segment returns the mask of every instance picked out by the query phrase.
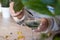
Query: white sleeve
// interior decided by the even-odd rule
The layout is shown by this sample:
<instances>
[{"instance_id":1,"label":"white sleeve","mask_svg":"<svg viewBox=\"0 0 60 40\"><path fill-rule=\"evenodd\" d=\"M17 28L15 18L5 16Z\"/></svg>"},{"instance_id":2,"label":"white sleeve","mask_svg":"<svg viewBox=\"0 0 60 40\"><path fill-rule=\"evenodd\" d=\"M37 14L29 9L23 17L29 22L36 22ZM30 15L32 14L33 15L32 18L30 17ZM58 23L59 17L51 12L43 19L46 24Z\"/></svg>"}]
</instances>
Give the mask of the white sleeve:
<instances>
[{"instance_id":1,"label":"white sleeve","mask_svg":"<svg viewBox=\"0 0 60 40\"><path fill-rule=\"evenodd\" d=\"M18 17L13 17L13 18L17 23L20 22L25 19L25 16L24 16L20 19L16 18Z\"/></svg>"},{"instance_id":2,"label":"white sleeve","mask_svg":"<svg viewBox=\"0 0 60 40\"><path fill-rule=\"evenodd\" d=\"M54 25L52 31L60 30L59 29L59 28L57 24L55 18L54 20Z\"/></svg>"}]
</instances>

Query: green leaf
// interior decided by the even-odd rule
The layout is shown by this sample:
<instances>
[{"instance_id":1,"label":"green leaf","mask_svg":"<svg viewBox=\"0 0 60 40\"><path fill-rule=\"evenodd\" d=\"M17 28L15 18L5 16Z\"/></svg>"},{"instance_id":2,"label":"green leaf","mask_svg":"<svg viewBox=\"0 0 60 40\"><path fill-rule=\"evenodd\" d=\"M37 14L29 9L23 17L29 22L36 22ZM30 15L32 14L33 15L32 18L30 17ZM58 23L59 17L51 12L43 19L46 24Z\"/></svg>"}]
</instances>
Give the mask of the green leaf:
<instances>
[{"instance_id":1,"label":"green leaf","mask_svg":"<svg viewBox=\"0 0 60 40\"><path fill-rule=\"evenodd\" d=\"M43 3L49 5L53 5L51 6L55 5L56 0L41 0L42 2Z\"/></svg>"},{"instance_id":2,"label":"green leaf","mask_svg":"<svg viewBox=\"0 0 60 40\"><path fill-rule=\"evenodd\" d=\"M49 1L45 0L22 0L22 1L24 5L25 6L30 9L37 11L35 12L39 12L39 13L48 15L53 16L53 14L48 10L47 5L53 5L54 1L52 0L47 0Z\"/></svg>"},{"instance_id":3,"label":"green leaf","mask_svg":"<svg viewBox=\"0 0 60 40\"><path fill-rule=\"evenodd\" d=\"M55 15L60 15L60 0L58 0L56 1L55 10Z\"/></svg>"},{"instance_id":4,"label":"green leaf","mask_svg":"<svg viewBox=\"0 0 60 40\"><path fill-rule=\"evenodd\" d=\"M21 0L14 0L14 8L15 12L17 12L21 10L24 6L21 2Z\"/></svg>"},{"instance_id":5,"label":"green leaf","mask_svg":"<svg viewBox=\"0 0 60 40\"><path fill-rule=\"evenodd\" d=\"M44 40L49 37L48 36L46 33L41 33L40 38L40 40Z\"/></svg>"},{"instance_id":6,"label":"green leaf","mask_svg":"<svg viewBox=\"0 0 60 40\"><path fill-rule=\"evenodd\" d=\"M9 0L1 0L2 7L9 7Z\"/></svg>"},{"instance_id":7,"label":"green leaf","mask_svg":"<svg viewBox=\"0 0 60 40\"><path fill-rule=\"evenodd\" d=\"M0 4L1 2L1 0L0 0Z\"/></svg>"},{"instance_id":8,"label":"green leaf","mask_svg":"<svg viewBox=\"0 0 60 40\"><path fill-rule=\"evenodd\" d=\"M60 7L60 0L18 0L18 1L17 0L14 0L15 4L14 4L14 10L17 12L17 11L20 11L25 5L27 8L34 10L34 11L41 13L41 14L46 14L47 15L53 16L53 15L60 15L60 8L59 7ZM55 14L53 14L48 10L47 5L49 5L51 6L54 7L55 10ZM21 3L21 1L23 2ZM23 3L23 4L22 4Z\"/></svg>"}]
</instances>

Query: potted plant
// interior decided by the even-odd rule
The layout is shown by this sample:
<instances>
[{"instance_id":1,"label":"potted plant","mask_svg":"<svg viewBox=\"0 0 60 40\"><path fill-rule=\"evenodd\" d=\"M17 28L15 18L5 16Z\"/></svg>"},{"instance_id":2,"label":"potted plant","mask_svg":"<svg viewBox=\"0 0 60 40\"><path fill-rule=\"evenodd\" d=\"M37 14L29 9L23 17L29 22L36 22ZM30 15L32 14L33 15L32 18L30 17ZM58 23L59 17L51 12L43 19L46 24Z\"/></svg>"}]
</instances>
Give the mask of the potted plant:
<instances>
[{"instance_id":1,"label":"potted plant","mask_svg":"<svg viewBox=\"0 0 60 40\"><path fill-rule=\"evenodd\" d=\"M1 0L1 4L2 8L1 6L2 10L2 14L3 18L7 18L10 17L9 8L9 0Z\"/></svg>"}]
</instances>

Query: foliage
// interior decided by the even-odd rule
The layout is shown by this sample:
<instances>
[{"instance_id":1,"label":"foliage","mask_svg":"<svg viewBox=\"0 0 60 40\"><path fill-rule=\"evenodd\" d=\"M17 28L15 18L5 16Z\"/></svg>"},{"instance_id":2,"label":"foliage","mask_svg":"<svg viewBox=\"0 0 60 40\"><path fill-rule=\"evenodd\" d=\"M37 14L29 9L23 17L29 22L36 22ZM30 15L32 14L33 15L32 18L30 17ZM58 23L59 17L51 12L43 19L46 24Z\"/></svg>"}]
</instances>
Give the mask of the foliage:
<instances>
[{"instance_id":1,"label":"foliage","mask_svg":"<svg viewBox=\"0 0 60 40\"><path fill-rule=\"evenodd\" d=\"M22 0L23 3L26 7L36 11L43 14L52 15L52 13L48 10L47 6L49 5L54 6L55 2L55 0Z\"/></svg>"},{"instance_id":2,"label":"foliage","mask_svg":"<svg viewBox=\"0 0 60 40\"><path fill-rule=\"evenodd\" d=\"M54 35L53 40L60 40L60 33L56 33L58 34Z\"/></svg>"},{"instance_id":3,"label":"foliage","mask_svg":"<svg viewBox=\"0 0 60 40\"><path fill-rule=\"evenodd\" d=\"M55 6L55 13L56 15L60 15L60 0L57 0Z\"/></svg>"},{"instance_id":4,"label":"foliage","mask_svg":"<svg viewBox=\"0 0 60 40\"><path fill-rule=\"evenodd\" d=\"M9 0L1 0L2 7L9 7Z\"/></svg>"},{"instance_id":5,"label":"foliage","mask_svg":"<svg viewBox=\"0 0 60 40\"><path fill-rule=\"evenodd\" d=\"M1 3L1 0L0 1Z\"/></svg>"},{"instance_id":6,"label":"foliage","mask_svg":"<svg viewBox=\"0 0 60 40\"><path fill-rule=\"evenodd\" d=\"M22 8L23 10L24 5L22 4L21 0L16 1L18 0L14 0L14 8L15 12L20 11Z\"/></svg>"},{"instance_id":7,"label":"foliage","mask_svg":"<svg viewBox=\"0 0 60 40\"><path fill-rule=\"evenodd\" d=\"M15 0L13 1L15 2L14 9L16 11L20 11L24 6L28 8L36 11L37 12L41 13L42 14L46 14L51 16L60 15L60 7L59 9L60 5L60 0L17 0L19 1ZM48 9L47 6L49 6L49 5L53 7L55 9L54 12L56 14L52 14Z\"/></svg>"},{"instance_id":8,"label":"foliage","mask_svg":"<svg viewBox=\"0 0 60 40\"><path fill-rule=\"evenodd\" d=\"M45 33L41 33L40 38L41 36L40 40L44 40L49 37L48 36L46 33Z\"/></svg>"}]
</instances>

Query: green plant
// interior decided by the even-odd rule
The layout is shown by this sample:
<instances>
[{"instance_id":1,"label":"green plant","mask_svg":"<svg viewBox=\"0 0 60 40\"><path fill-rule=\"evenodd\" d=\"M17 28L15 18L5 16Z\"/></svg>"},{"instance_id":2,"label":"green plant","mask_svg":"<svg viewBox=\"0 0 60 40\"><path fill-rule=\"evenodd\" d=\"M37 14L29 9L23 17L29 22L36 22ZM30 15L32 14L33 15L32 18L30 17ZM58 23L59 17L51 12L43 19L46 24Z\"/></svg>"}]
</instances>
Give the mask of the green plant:
<instances>
[{"instance_id":1,"label":"green plant","mask_svg":"<svg viewBox=\"0 0 60 40\"><path fill-rule=\"evenodd\" d=\"M9 7L9 0L1 0L1 3L2 7Z\"/></svg>"},{"instance_id":2,"label":"green plant","mask_svg":"<svg viewBox=\"0 0 60 40\"><path fill-rule=\"evenodd\" d=\"M46 33L41 33L40 38L40 40L44 40L49 37L48 36Z\"/></svg>"},{"instance_id":3,"label":"green plant","mask_svg":"<svg viewBox=\"0 0 60 40\"><path fill-rule=\"evenodd\" d=\"M0 0L0 4L1 2L1 0Z\"/></svg>"},{"instance_id":4,"label":"green plant","mask_svg":"<svg viewBox=\"0 0 60 40\"><path fill-rule=\"evenodd\" d=\"M60 33L56 33L58 34L54 35L53 40L60 40Z\"/></svg>"},{"instance_id":5,"label":"green plant","mask_svg":"<svg viewBox=\"0 0 60 40\"><path fill-rule=\"evenodd\" d=\"M43 14L52 15L50 11L48 10L47 5L52 5L54 3L52 2L51 1L51 0L48 1L44 0L37 0L39 1L35 0L26 0L28 1L24 0L26 1L22 0L23 4L28 8L36 11Z\"/></svg>"},{"instance_id":6,"label":"green plant","mask_svg":"<svg viewBox=\"0 0 60 40\"><path fill-rule=\"evenodd\" d=\"M20 11L22 8L23 10L24 5L22 4L21 0L13 0L14 2L14 8L15 12Z\"/></svg>"},{"instance_id":7,"label":"green plant","mask_svg":"<svg viewBox=\"0 0 60 40\"><path fill-rule=\"evenodd\" d=\"M57 22L58 26L60 25L60 20L56 16L60 15L60 8L59 8L60 7L60 0L20 0L20 2L19 2L19 0L15 0L18 1L21 7L21 8L17 6L16 6L17 8L16 8L16 11L17 11L17 9L19 9L19 8L22 9L22 7L26 6L25 7L29 8L30 9L34 10L34 11L39 12L40 14L45 14L45 15L53 16L55 18L56 21ZM54 13L53 13L48 10L47 6L50 6L54 8ZM24 5L24 6L21 6L21 5ZM20 10L18 10L19 12ZM21 3L21 4L20 3Z\"/></svg>"}]
</instances>

